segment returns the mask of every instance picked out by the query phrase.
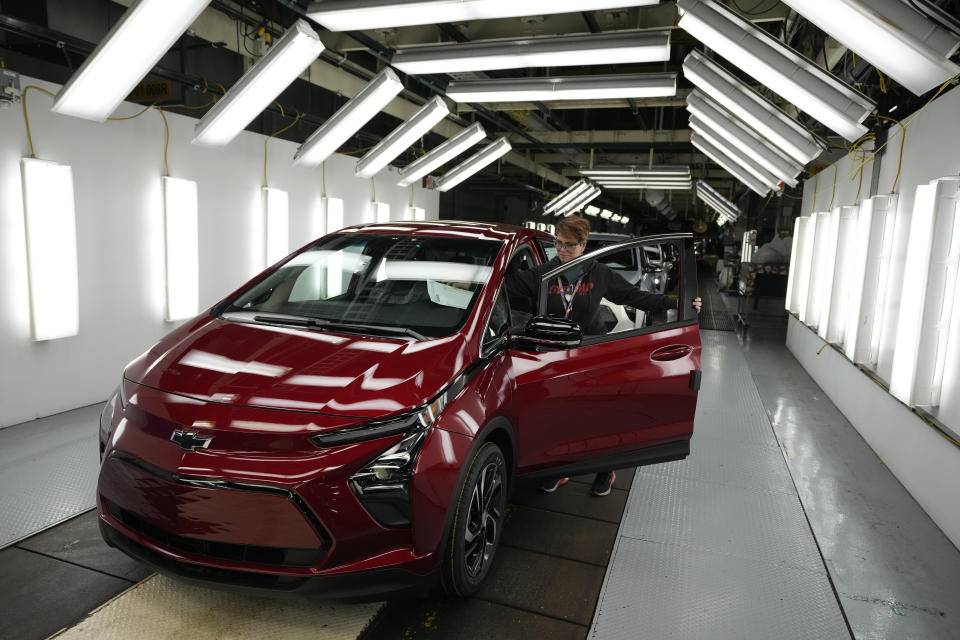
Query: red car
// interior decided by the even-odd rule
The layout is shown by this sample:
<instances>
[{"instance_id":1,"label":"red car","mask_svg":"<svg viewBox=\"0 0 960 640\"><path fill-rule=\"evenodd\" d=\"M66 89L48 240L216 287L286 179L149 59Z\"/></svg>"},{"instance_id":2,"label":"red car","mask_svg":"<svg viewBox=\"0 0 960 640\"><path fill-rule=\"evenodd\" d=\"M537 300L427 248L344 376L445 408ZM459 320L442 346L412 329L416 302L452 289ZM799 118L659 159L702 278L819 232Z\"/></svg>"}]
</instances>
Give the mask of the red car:
<instances>
[{"instance_id":1,"label":"red car","mask_svg":"<svg viewBox=\"0 0 960 640\"><path fill-rule=\"evenodd\" d=\"M459 222L418 222L357 226L323 237L271 267L205 313L179 327L126 367L120 387L103 410L100 427L101 468L96 497L104 540L158 570L207 584L343 598L367 598L441 583L449 593L469 595L478 589L494 560L509 492L516 483L682 459L688 455L699 382L701 349L696 313L688 304L697 295L692 236L678 235L643 238L588 254L544 275L542 283L554 282L563 270L639 244L671 245L680 257L679 311L648 313L603 302L609 319L600 335L586 335L571 321L545 317L546 285L538 301L508 296L505 280L552 255L553 238L541 232L505 225Z\"/></svg>"}]
</instances>

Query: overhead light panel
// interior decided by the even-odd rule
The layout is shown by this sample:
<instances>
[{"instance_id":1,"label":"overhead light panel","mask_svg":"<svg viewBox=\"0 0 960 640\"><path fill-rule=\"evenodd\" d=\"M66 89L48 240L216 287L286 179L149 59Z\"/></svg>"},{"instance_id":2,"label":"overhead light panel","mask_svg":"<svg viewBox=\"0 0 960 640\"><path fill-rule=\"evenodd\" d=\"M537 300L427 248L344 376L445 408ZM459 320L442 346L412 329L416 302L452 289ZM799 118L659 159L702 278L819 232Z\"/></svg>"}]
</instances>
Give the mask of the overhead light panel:
<instances>
[{"instance_id":1,"label":"overhead light panel","mask_svg":"<svg viewBox=\"0 0 960 640\"><path fill-rule=\"evenodd\" d=\"M437 190L443 192L447 191L458 185L485 167L498 159L510 151L512 147L506 137L501 137L485 147L452 169L437 180Z\"/></svg>"},{"instance_id":2,"label":"overhead light panel","mask_svg":"<svg viewBox=\"0 0 960 640\"><path fill-rule=\"evenodd\" d=\"M949 60L960 45L960 38L935 24L901 0L835 0L831 2L820 0L784 0L785 4L918 96L941 85L960 73L960 66Z\"/></svg>"},{"instance_id":3,"label":"overhead light panel","mask_svg":"<svg viewBox=\"0 0 960 640\"><path fill-rule=\"evenodd\" d=\"M603 219L611 219L614 214L610 211L608 210L604 210L600 213L600 217Z\"/></svg>"},{"instance_id":4,"label":"overhead light panel","mask_svg":"<svg viewBox=\"0 0 960 640\"><path fill-rule=\"evenodd\" d=\"M620 32L616 33L502 40L487 42L474 42L401 48L395 53L391 61L393 66L408 74L436 74L534 67L553 67L595 65L605 65L616 59L617 64L668 61L670 57L670 31L638 31L628 33Z\"/></svg>"},{"instance_id":5,"label":"overhead light panel","mask_svg":"<svg viewBox=\"0 0 960 640\"><path fill-rule=\"evenodd\" d=\"M79 331L79 289L74 191L71 166L32 158L21 158L22 181L32 340L39 341L75 336Z\"/></svg>"},{"instance_id":6,"label":"overhead light panel","mask_svg":"<svg viewBox=\"0 0 960 640\"><path fill-rule=\"evenodd\" d=\"M737 164L741 171L748 173L768 189L776 190L780 188L780 180L768 171L758 166L740 149L730 144L718 133L705 123L701 121L695 116L691 115L689 119L689 127L701 137Z\"/></svg>"},{"instance_id":7,"label":"overhead light panel","mask_svg":"<svg viewBox=\"0 0 960 640\"><path fill-rule=\"evenodd\" d=\"M512 0L326 0L312 3L307 10L308 16L331 31L363 30L428 24L451 23L483 19L504 18L622 8L624 0L526 0L519 2ZM660 0L631 0L632 7L657 4Z\"/></svg>"},{"instance_id":8,"label":"overhead light panel","mask_svg":"<svg viewBox=\"0 0 960 640\"><path fill-rule=\"evenodd\" d=\"M299 20L284 34L207 112L195 126L195 136L192 143L206 146L223 146L228 144L316 59L324 48L316 33L305 20Z\"/></svg>"},{"instance_id":9,"label":"overhead light panel","mask_svg":"<svg viewBox=\"0 0 960 640\"><path fill-rule=\"evenodd\" d=\"M772 144L779 148L801 165L805 165L820 156L826 149L826 144L811 133L771 102L753 90L698 51L693 50L683 62L684 76L728 111L735 114Z\"/></svg>"},{"instance_id":10,"label":"overhead light panel","mask_svg":"<svg viewBox=\"0 0 960 640\"><path fill-rule=\"evenodd\" d=\"M592 189L592 184L586 180L580 180L544 205L543 214L548 214L564 206L582 194Z\"/></svg>"},{"instance_id":11,"label":"overhead light panel","mask_svg":"<svg viewBox=\"0 0 960 640\"><path fill-rule=\"evenodd\" d=\"M697 197L723 216L731 221L735 221L739 217L740 212L736 205L723 196L703 180L698 180L696 187L696 191Z\"/></svg>"},{"instance_id":12,"label":"overhead light panel","mask_svg":"<svg viewBox=\"0 0 960 640\"><path fill-rule=\"evenodd\" d=\"M633 178L689 178L691 174L689 166L677 165L661 165L648 167L634 166L600 166L589 169L578 170L580 174L593 179L622 178L626 177Z\"/></svg>"},{"instance_id":13,"label":"overhead light panel","mask_svg":"<svg viewBox=\"0 0 960 640\"><path fill-rule=\"evenodd\" d=\"M869 130L862 123L876 108L876 104L838 79L732 11L712 0L678 0L677 6L681 16L678 26L733 63L764 85L848 140L853 142Z\"/></svg>"},{"instance_id":14,"label":"overhead light panel","mask_svg":"<svg viewBox=\"0 0 960 640\"><path fill-rule=\"evenodd\" d=\"M464 103L615 99L661 97L671 97L676 95L676 73L651 73L647 74L624 74L559 77L490 79L450 82L446 92L448 98Z\"/></svg>"},{"instance_id":15,"label":"overhead light panel","mask_svg":"<svg viewBox=\"0 0 960 640\"><path fill-rule=\"evenodd\" d=\"M716 163L741 182L759 195L765 196L769 193L770 189L744 170L733 160L704 138L695 133L691 137L691 144L713 160Z\"/></svg>"},{"instance_id":16,"label":"overhead light panel","mask_svg":"<svg viewBox=\"0 0 960 640\"><path fill-rule=\"evenodd\" d=\"M693 184L690 180L686 182L618 182L610 183L600 182L601 186L608 189L617 190L639 189L682 190L693 188Z\"/></svg>"},{"instance_id":17,"label":"overhead light panel","mask_svg":"<svg viewBox=\"0 0 960 640\"><path fill-rule=\"evenodd\" d=\"M357 162L355 173L357 177L368 178L373 176L429 131L449 114L449 110L440 96L434 96L413 116L389 134Z\"/></svg>"},{"instance_id":18,"label":"overhead light panel","mask_svg":"<svg viewBox=\"0 0 960 640\"><path fill-rule=\"evenodd\" d=\"M314 167L319 166L364 125L385 107L403 88L401 81L390 68L385 68L358 93L337 111L300 146L294 157L294 163L301 166Z\"/></svg>"},{"instance_id":19,"label":"overhead light panel","mask_svg":"<svg viewBox=\"0 0 960 640\"><path fill-rule=\"evenodd\" d=\"M798 184L796 178L803 169L801 165L769 143L735 116L698 90L694 90L687 96L687 110L708 126L731 146L742 152L755 164L765 169L778 179L794 187Z\"/></svg>"},{"instance_id":20,"label":"overhead light panel","mask_svg":"<svg viewBox=\"0 0 960 640\"><path fill-rule=\"evenodd\" d=\"M397 182L397 186L408 186L419 180L434 169L441 166L450 160L456 157L485 138L486 134L484 129L480 123L476 123L462 130L427 153L399 171L401 179Z\"/></svg>"},{"instance_id":21,"label":"overhead light panel","mask_svg":"<svg viewBox=\"0 0 960 640\"><path fill-rule=\"evenodd\" d=\"M209 4L211 0L181 0L177 2L166 0L137 0L131 4L104 39L59 92L52 108L53 112L101 122L105 121L159 61Z\"/></svg>"},{"instance_id":22,"label":"overhead light panel","mask_svg":"<svg viewBox=\"0 0 960 640\"><path fill-rule=\"evenodd\" d=\"M566 215L577 211L601 195L602 191L599 187L591 185L589 189L574 198L564 205L560 207L554 212L555 216Z\"/></svg>"}]
</instances>

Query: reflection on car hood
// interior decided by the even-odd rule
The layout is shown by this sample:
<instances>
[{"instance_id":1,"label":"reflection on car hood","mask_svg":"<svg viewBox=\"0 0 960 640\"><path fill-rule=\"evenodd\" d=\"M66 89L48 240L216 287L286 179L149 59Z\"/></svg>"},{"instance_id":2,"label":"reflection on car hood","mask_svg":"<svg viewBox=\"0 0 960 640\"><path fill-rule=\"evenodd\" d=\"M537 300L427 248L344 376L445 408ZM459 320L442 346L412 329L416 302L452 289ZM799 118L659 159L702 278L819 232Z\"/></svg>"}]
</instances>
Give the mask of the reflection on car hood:
<instances>
[{"instance_id":1,"label":"reflection on car hood","mask_svg":"<svg viewBox=\"0 0 960 640\"><path fill-rule=\"evenodd\" d=\"M367 418L379 418L414 408L429 400L465 366L464 339L459 334L426 341L412 341L302 330L292 328L231 322L212 318L191 332L175 331L128 366L124 374L127 379L156 389L219 403Z\"/></svg>"}]
</instances>

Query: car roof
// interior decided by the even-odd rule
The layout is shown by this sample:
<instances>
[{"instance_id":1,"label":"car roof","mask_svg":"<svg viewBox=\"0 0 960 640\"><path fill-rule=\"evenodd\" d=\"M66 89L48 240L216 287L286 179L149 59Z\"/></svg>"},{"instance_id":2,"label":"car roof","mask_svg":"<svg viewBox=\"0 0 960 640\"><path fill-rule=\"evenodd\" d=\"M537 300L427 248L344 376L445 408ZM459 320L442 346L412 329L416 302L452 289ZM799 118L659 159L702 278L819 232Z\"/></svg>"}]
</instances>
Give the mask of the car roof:
<instances>
[{"instance_id":1,"label":"car roof","mask_svg":"<svg viewBox=\"0 0 960 640\"><path fill-rule=\"evenodd\" d=\"M499 223L450 220L440 220L436 221L400 221L384 223L372 223L352 226L338 231L338 233L369 233L407 235L423 235L468 237L478 239L495 239L503 241L513 238L532 238L552 239L551 235L545 232L509 224Z\"/></svg>"},{"instance_id":2,"label":"car roof","mask_svg":"<svg viewBox=\"0 0 960 640\"><path fill-rule=\"evenodd\" d=\"M636 237L628 234L606 233L590 233L588 237L588 241L594 240L599 241L606 241L623 242L634 239Z\"/></svg>"}]
</instances>

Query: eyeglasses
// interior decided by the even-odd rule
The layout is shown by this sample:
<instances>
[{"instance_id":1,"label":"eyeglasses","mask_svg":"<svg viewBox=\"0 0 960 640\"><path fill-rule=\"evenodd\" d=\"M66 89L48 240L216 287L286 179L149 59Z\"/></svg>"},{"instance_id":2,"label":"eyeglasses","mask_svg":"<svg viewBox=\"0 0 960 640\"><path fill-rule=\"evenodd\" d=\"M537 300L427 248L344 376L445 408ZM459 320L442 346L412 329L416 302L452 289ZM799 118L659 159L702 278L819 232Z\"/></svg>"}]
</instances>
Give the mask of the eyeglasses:
<instances>
[{"instance_id":1,"label":"eyeglasses","mask_svg":"<svg viewBox=\"0 0 960 640\"><path fill-rule=\"evenodd\" d=\"M561 241L557 238L555 240L557 249L564 249L571 250L585 243L581 241L569 243Z\"/></svg>"}]
</instances>

